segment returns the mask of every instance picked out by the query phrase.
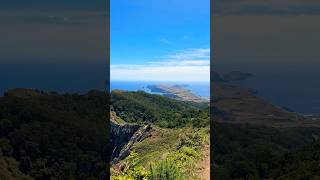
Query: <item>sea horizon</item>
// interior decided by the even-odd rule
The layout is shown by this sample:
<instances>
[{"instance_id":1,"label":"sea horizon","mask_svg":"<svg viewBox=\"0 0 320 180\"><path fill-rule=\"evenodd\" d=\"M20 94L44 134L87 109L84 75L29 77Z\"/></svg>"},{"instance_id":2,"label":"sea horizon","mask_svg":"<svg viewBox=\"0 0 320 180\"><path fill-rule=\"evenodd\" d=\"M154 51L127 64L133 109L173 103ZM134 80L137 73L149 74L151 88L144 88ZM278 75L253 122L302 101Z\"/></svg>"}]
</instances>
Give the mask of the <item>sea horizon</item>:
<instances>
[{"instance_id":1,"label":"sea horizon","mask_svg":"<svg viewBox=\"0 0 320 180\"><path fill-rule=\"evenodd\" d=\"M148 93L151 93L156 94L152 92L146 87L149 85L163 84L170 85L185 85L187 86L183 87L189 90L196 95L197 95L203 98L209 99L210 97L210 82L203 82L199 81L195 82L179 81L129 81L115 80L111 80L110 83L110 91L115 90L140 91L138 90L144 91Z\"/></svg>"},{"instance_id":2,"label":"sea horizon","mask_svg":"<svg viewBox=\"0 0 320 180\"><path fill-rule=\"evenodd\" d=\"M257 96L262 98L275 105L283 107L291 111L299 113L305 115L320 116L320 97L319 93L320 89L319 82L317 78L311 78L307 76L302 77L301 73L298 81L296 81L297 78L290 77L284 76L270 77L267 75L263 75L256 73L254 78L232 83L230 84L236 85L241 87L253 89L257 91Z\"/></svg>"}]
</instances>

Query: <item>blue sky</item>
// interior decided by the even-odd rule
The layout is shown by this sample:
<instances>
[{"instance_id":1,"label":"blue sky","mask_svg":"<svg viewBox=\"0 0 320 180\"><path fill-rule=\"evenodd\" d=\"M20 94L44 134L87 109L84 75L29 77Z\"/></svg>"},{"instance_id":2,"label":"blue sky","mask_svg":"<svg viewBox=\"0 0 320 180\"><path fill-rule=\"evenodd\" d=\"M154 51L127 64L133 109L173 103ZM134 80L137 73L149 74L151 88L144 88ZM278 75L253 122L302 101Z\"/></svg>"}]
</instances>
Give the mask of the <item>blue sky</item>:
<instances>
[{"instance_id":1,"label":"blue sky","mask_svg":"<svg viewBox=\"0 0 320 180\"><path fill-rule=\"evenodd\" d=\"M175 81L209 81L209 68L210 20L210 0L204 0L111 0L110 13L110 27L111 49L110 53L111 59L111 79L116 80Z\"/></svg>"}]
</instances>

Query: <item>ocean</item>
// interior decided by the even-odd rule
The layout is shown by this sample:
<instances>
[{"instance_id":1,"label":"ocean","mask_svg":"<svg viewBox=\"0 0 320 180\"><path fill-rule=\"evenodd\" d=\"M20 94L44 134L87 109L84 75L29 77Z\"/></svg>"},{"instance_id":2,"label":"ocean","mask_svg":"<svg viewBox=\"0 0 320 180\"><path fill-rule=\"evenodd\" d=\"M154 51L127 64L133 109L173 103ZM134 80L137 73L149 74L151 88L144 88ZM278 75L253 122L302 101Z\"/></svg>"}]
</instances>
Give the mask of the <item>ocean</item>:
<instances>
[{"instance_id":1,"label":"ocean","mask_svg":"<svg viewBox=\"0 0 320 180\"><path fill-rule=\"evenodd\" d=\"M146 92L151 93L149 89L146 87L149 85L161 84L174 85L187 85L185 88L189 90L195 94L204 98L209 99L210 95L210 83L208 82L156 82L158 81L153 82L135 81L111 81L110 84L110 89L111 91L117 89L131 91L136 91L141 90Z\"/></svg>"},{"instance_id":2,"label":"ocean","mask_svg":"<svg viewBox=\"0 0 320 180\"><path fill-rule=\"evenodd\" d=\"M214 71L218 72L220 74L224 74L235 70L247 73L251 73L255 76L252 78L240 81L232 82L232 84L257 90L257 96L262 98L273 104L287 108L293 111L308 115L313 115L317 116L320 115L320 75L319 71L320 63L318 59L314 60L308 59L301 59L300 61L282 60L276 61L272 59L263 61L256 60L249 63L249 62L243 59L240 59L236 62L231 63L221 61L215 65Z\"/></svg>"},{"instance_id":3,"label":"ocean","mask_svg":"<svg viewBox=\"0 0 320 180\"><path fill-rule=\"evenodd\" d=\"M250 88L257 90L257 95L270 102L276 105L284 107L293 111L301 113L307 115L320 115L320 80L319 75L312 76L307 74L297 73L280 73L268 74L256 73L254 78L249 79L232 83L239 86Z\"/></svg>"}]
</instances>

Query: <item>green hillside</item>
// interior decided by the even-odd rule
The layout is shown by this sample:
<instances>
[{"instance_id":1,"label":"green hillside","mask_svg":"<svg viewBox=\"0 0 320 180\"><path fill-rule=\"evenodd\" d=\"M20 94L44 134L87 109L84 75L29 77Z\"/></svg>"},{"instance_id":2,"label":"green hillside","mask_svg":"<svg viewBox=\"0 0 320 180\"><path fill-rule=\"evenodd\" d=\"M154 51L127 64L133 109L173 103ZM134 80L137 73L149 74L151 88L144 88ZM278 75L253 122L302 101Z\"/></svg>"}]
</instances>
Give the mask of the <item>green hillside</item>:
<instances>
[{"instance_id":1,"label":"green hillside","mask_svg":"<svg viewBox=\"0 0 320 180\"><path fill-rule=\"evenodd\" d=\"M7 163L7 170L18 179L22 179L26 176L36 179L103 179L107 177L106 166L107 168L108 141L107 120L106 115L107 111L108 96L101 92L92 91L85 95L73 94L65 94L61 95L54 92L48 93L33 90L21 89L17 89L5 93L5 96L0 98L0 146L3 156Z\"/></svg>"},{"instance_id":2,"label":"green hillside","mask_svg":"<svg viewBox=\"0 0 320 180\"><path fill-rule=\"evenodd\" d=\"M209 125L209 109L208 105L197 103L189 103L172 99L158 95L150 94L140 91L136 92L118 91L113 91L111 94L112 107L114 122L118 122L120 118L126 123L136 123L142 126L146 123L151 124L151 129L143 135L144 139L133 142L131 141L127 143L132 145L129 156L112 165L112 175L111 179L117 180L126 179L200 179L201 168L199 164L204 157L203 153L206 148L209 152L209 138L210 134Z\"/></svg>"},{"instance_id":3,"label":"green hillside","mask_svg":"<svg viewBox=\"0 0 320 180\"><path fill-rule=\"evenodd\" d=\"M283 108L274 105L259 97L247 90L238 87L216 83L215 85L216 93L212 104L214 111L213 119L215 120L213 124L212 144L213 144L211 151L214 155L211 164L213 168L212 174L217 180L232 179L319 179L319 166L320 162L318 154L320 149L318 143L318 138L320 134L320 121L309 118L294 112L290 112Z\"/></svg>"},{"instance_id":4,"label":"green hillside","mask_svg":"<svg viewBox=\"0 0 320 180\"><path fill-rule=\"evenodd\" d=\"M134 92L116 91L111 92L111 103L116 114L127 122L142 123L147 121L155 124L161 127L172 128L189 126L198 127L205 127L209 125L209 107L202 104L193 103L189 103L168 98L163 96L150 94L146 93L142 91Z\"/></svg>"}]
</instances>

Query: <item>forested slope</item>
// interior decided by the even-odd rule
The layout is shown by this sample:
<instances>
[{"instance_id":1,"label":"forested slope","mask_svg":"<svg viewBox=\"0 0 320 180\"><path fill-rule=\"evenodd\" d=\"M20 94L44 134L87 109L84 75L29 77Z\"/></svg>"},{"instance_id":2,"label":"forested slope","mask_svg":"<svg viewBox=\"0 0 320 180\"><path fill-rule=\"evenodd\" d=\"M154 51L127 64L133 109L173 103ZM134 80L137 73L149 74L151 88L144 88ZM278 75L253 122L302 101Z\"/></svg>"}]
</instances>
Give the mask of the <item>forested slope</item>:
<instances>
[{"instance_id":1,"label":"forested slope","mask_svg":"<svg viewBox=\"0 0 320 180\"><path fill-rule=\"evenodd\" d=\"M200 174L202 169L198 169L204 155L203 150L210 145L209 138L210 134L209 123L209 108L208 104L185 102L158 95L150 94L140 91L136 92L132 92L116 90L111 93L113 121L118 122L120 119L124 121L121 128L124 129L125 124L137 124L144 128L146 123L150 128L144 137L137 141L132 139L127 143L130 144L130 154L125 158L121 160L112 166L112 179L116 180L125 179L200 179Z\"/></svg>"},{"instance_id":2,"label":"forested slope","mask_svg":"<svg viewBox=\"0 0 320 180\"><path fill-rule=\"evenodd\" d=\"M111 102L113 109L117 115L123 119L127 122L142 123L147 121L155 124L161 127L173 128L178 127L183 127L188 125L198 127L204 127L209 125L209 107L200 103L190 103L176 100L168 98L163 96L146 93L142 91L135 92L117 91L113 91L111 94Z\"/></svg>"},{"instance_id":3,"label":"forested slope","mask_svg":"<svg viewBox=\"0 0 320 180\"><path fill-rule=\"evenodd\" d=\"M25 176L35 179L48 179L52 178L61 179L105 179L107 176L106 166L107 168L108 142L107 115L108 111L107 107L108 99L107 95L103 92L93 91L83 95L75 94L58 94L54 92L48 93L26 89L17 89L6 92L4 97L0 97L0 146L4 159L11 159L11 161L6 161L8 169L16 178L20 179ZM20 171L25 175L14 173Z\"/></svg>"},{"instance_id":4,"label":"forested slope","mask_svg":"<svg viewBox=\"0 0 320 180\"><path fill-rule=\"evenodd\" d=\"M214 109L212 117L213 122L212 133L212 147L211 151L213 155L211 163L213 168L212 177L219 180L230 179L315 179L319 178L319 163L320 165L319 152L320 148L318 138L320 134L320 121L308 118L298 113L288 111L284 108L276 106L257 96L251 91L234 86L216 83L214 88L216 90L213 98L212 107Z\"/></svg>"}]
</instances>

